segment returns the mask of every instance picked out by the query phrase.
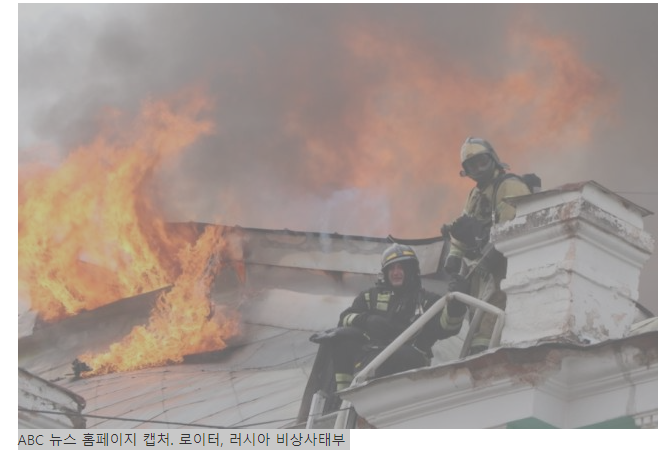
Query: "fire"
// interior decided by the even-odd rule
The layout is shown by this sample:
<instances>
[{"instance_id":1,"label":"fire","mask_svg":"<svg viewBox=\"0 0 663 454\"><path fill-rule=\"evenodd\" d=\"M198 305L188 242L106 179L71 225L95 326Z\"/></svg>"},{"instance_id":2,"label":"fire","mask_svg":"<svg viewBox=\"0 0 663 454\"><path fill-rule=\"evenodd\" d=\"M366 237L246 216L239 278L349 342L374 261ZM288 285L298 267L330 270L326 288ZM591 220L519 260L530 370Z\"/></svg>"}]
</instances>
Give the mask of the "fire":
<instances>
[{"instance_id":1,"label":"fire","mask_svg":"<svg viewBox=\"0 0 663 454\"><path fill-rule=\"evenodd\" d=\"M214 277L220 270L224 263L224 257L228 249L220 227L208 226L203 234L194 244L183 248L178 254L183 271L175 282L172 290L161 295L147 325L135 327L125 339L118 343L111 345L108 352L95 356L86 356L81 359L93 369L89 375L132 370L182 361L185 355L199 352L219 350L226 347L225 340L239 332L238 318L232 314L213 314L209 293Z\"/></svg>"},{"instance_id":2,"label":"fire","mask_svg":"<svg viewBox=\"0 0 663 454\"><path fill-rule=\"evenodd\" d=\"M207 101L199 97L184 102L177 110L163 101L147 102L131 128L121 122L118 114L112 114L116 129L109 128L92 142L71 152L59 167L49 168L32 164L19 169L19 274L20 288L28 288L32 308L45 320L54 320L98 307L121 298L161 288L172 283L182 270L176 253L195 238L193 231L171 235L159 209L153 202L153 175L155 171L212 128L210 123L196 118L207 106Z\"/></svg>"},{"instance_id":3,"label":"fire","mask_svg":"<svg viewBox=\"0 0 663 454\"><path fill-rule=\"evenodd\" d=\"M514 172L543 172L545 163L564 161L565 155L588 143L609 112L613 98L600 74L584 61L576 43L569 37L548 34L540 27L516 24L503 43L489 46L500 51L490 55L455 55L439 43L423 43L420 36L404 36L366 23L359 29L347 29L344 40L360 75L364 71L375 75L369 84L348 85L348 98L351 105L340 120L345 134L330 134L331 127L313 124L298 104L289 114L287 128L306 145L303 174L306 188L323 193L330 187L347 187L381 191L389 201L391 218L388 232L405 237L437 235L440 224L459 214L473 181L459 177L459 150L464 139L470 135L486 138L494 145L503 161L510 164ZM360 219L357 224L384 233L385 226L373 226L370 219Z\"/></svg>"},{"instance_id":4,"label":"fire","mask_svg":"<svg viewBox=\"0 0 663 454\"><path fill-rule=\"evenodd\" d=\"M157 171L170 163L200 137L212 131L212 123L202 118L211 105L201 94L189 92L169 100L145 102L137 119L127 122L117 111L108 116L102 133L89 144L72 151L60 166L51 168L35 164L19 168L19 288L28 293L32 308L45 320L52 321L93 309L120 299L172 285L171 290L161 295L147 327L136 327L129 337L99 356L85 358L97 373L131 369L181 360L188 353L224 348L226 339L237 331L237 322L232 314L212 314L209 292L213 277L230 253L219 228L208 227L200 237L192 228L170 229L155 199L154 177Z\"/></svg>"}]
</instances>

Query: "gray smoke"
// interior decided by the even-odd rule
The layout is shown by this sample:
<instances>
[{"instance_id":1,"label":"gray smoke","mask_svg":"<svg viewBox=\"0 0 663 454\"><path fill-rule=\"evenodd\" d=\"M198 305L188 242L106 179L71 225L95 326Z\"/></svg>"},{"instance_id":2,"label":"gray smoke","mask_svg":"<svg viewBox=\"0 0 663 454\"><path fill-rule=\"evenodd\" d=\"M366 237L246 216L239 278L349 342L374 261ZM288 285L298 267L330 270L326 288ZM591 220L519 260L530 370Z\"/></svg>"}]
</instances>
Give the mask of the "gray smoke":
<instances>
[{"instance_id":1,"label":"gray smoke","mask_svg":"<svg viewBox=\"0 0 663 454\"><path fill-rule=\"evenodd\" d=\"M196 83L204 86L217 105L214 112L215 134L201 139L170 170L159 176L164 189L162 202L172 220L196 220L263 228L283 228L364 235L435 236L440 224L456 217L469 186L458 177L458 147L467 134L486 135L516 172L537 171L547 188L574 181L594 180L653 212L657 207L657 5L641 5L327 5L19 5L19 9L19 164L36 159L54 162L97 135L99 112L108 107L136 113L145 99L158 98ZM491 81L502 81L523 62L505 51L505 43L521 26L569 41L592 75L581 89L555 88L575 110L543 109L542 126L526 114L506 122L499 105L481 105L482 93L472 87L487 86L486 95L493 96ZM416 81L424 95L429 82L421 74L459 85L430 101L410 102L407 82ZM657 254L645 266L639 300L657 313ZM593 116L587 136L565 135L588 116ZM646 229L657 237L657 214L646 219ZM387 47L374 51L370 40L358 46L362 33ZM573 71L568 80L544 82L573 85ZM386 159L375 150L389 149ZM532 133L538 127L552 134Z\"/></svg>"}]
</instances>

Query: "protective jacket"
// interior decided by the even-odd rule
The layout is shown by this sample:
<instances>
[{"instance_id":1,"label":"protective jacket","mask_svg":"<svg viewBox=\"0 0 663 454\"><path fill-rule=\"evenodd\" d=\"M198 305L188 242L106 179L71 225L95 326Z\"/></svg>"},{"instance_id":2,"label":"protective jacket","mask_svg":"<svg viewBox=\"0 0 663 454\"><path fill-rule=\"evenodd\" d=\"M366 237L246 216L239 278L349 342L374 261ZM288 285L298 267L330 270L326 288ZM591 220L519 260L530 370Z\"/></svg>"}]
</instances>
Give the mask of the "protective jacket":
<instances>
[{"instance_id":1,"label":"protective jacket","mask_svg":"<svg viewBox=\"0 0 663 454\"><path fill-rule=\"evenodd\" d=\"M530 194L528 186L518 178L500 178L505 172L500 169L496 169L493 177L488 184L483 187L476 186L470 191L462 214L473 217L482 224L482 238L486 244L491 226L515 218L515 208L506 201L506 198ZM469 254L468 259L479 258L475 255L471 256L474 248L463 243L452 236L449 255L464 257ZM497 188L494 183L498 183Z\"/></svg>"},{"instance_id":2,"label":"protective jacket","mask_svg":"<svg viewBox=\"0 0 663 454\"><path fill-rule=\"evenodd\" d=\"M394 290L385 285L378 285L359 294L355 299L350 307L340 314L339 326L348 327L352 326L365 331L368 315L378 315L384 317L393 328L380 339L370 339L386 345L392 341L418 318L425 311L429 309L441 296L421 288L409 291L399 290ZM430 358L432 345L437 341L458 334L461 328L465 310L465 306L460 306L456 313L450 314L449 308L445 307L440 316L429 321L414 342L415 346Z\"/></svg>"}]
</instances>

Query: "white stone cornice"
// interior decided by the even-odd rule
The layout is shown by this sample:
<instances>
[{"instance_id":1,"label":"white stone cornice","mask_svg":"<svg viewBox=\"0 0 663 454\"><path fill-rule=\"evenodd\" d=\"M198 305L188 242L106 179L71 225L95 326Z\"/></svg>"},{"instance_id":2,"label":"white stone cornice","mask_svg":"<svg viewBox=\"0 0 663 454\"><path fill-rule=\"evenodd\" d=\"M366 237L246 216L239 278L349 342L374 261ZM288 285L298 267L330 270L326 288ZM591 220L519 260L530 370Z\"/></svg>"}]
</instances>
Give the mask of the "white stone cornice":
<instances>
[{"instance_id":1,"label":"white stone cornice","mask_svg":"<svg viewBox=\"0 0 663 454\"><path fill-rule=\"evenodd\" d=\"M457 362L382 378L343 392L343 398L351 401L360 415L376 427L427 428L466 428L497 427L519 419L535 418L557 427L582 427L621 417L657 410L657 333L648 334L585 348L551 344L522 349L500 349L463 362Z\"/></svg>"},{"instance_id":2,"label":"white stone cornice","mask_svg":"<svg viewBox=\"0 0 663 454\"><path fill-rule=\"evenodd\" d=\"M654 250L655 245L652 236L585 201L577 201L567 205L562 204L547 208L541 211L517 217L512 220L495 226L491 231L491 239L495 244L497 249L508 257L512 255L520 254L549 245L562 242L574 236L590 241L611 253L614 247L619 247L619 253L632 258L640 266Z\"/></svg>"},{"instance_id":3,"label":"white stone cornice","mask_svg":"<svg viewBox=\"0 0 663 454\"><path fill-rule=\"evenodd\" d=\"M644 429L658 429L658 424L657 420L658 418L658 414L657 410L655 411L642 413L634 416L634 421L637 427Z\"/></svg>"}]
</instances>

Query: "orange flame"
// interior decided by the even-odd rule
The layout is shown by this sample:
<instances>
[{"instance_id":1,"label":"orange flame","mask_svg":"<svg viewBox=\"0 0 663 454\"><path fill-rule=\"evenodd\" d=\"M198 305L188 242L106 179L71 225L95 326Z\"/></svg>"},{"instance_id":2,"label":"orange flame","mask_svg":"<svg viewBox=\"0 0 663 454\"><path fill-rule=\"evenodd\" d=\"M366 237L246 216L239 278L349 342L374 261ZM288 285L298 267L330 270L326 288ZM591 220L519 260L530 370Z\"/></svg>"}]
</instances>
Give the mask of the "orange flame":
<instances>
[{"instance_id":1,"label":"orange flame","mask_svg":"<svg viewBox=\"0 0 663 454\"><path fill-rule=\"evenodd\" d=\"M144 105L138 119L129 128L116 112L106 120L111 120L104 133L90 144L73 151L57 169L34 165L19 168L19 288L28 291L32 307L44 320L52 321L107 304L121 298L173 285L170 291L161 295L146 327L136 327L126 339L112 346L107 353L84 359L95 368L94 374L181 361L185 354L224 348L226 339L237 332L238 324L235 314L212 314L209 293L213 278L229 253L220 228L208 227L199 238L193 227L169 228L159 208L153 201L153 177L156 171L175 157L202 135L212 132L212 123L199 118L209 107L209 102L196 92L169 101L152 101Z\"/></svg>"},{"instance_id":2,"label":"orange flame","mask_svg":"<svg viewBox=\"0 0 663 454\"><path fill-rule=\"evenodd\" d=\"M137 327L121 342L111 345L108 352L93 357L88 355L81 358L94 370L88 375L140 369L140 368L181 362L186 354L218 350L226 347L225 340L239 332L238 318L232 314L212 314L209 293L215 275L220 271L223 263L221 259L227 249L220 227L208 226L203 234L194 245L185 247L177 254L183 269L182 274L177 278L171 291L161 295L146 327L142 326Z\"/></svg>"},{"instance_id":3,"label":"orange flame","mask_svg":"<svg viewBox=\"0 0 663 454\"><path fill-rule=\"evenodd\" d=\"M182 102L178 111L163 101L146 102L139 118L130 129L108 131L89 144L72 152L58 169L32 165L19 168L19 274L20 288L28 288L32 307L44 320L54 320L103 305L121 298L161 288L172 283L182 270L176 253L195 238L192 231L173 235L168 231L162 215L151 199L153 172L168 159L174 157L201 135L211 132L211 123L195 118L207 107L207 101L198 96ZM121 120L116 113L112 120Z\"/></svg>"}]
</instances>

